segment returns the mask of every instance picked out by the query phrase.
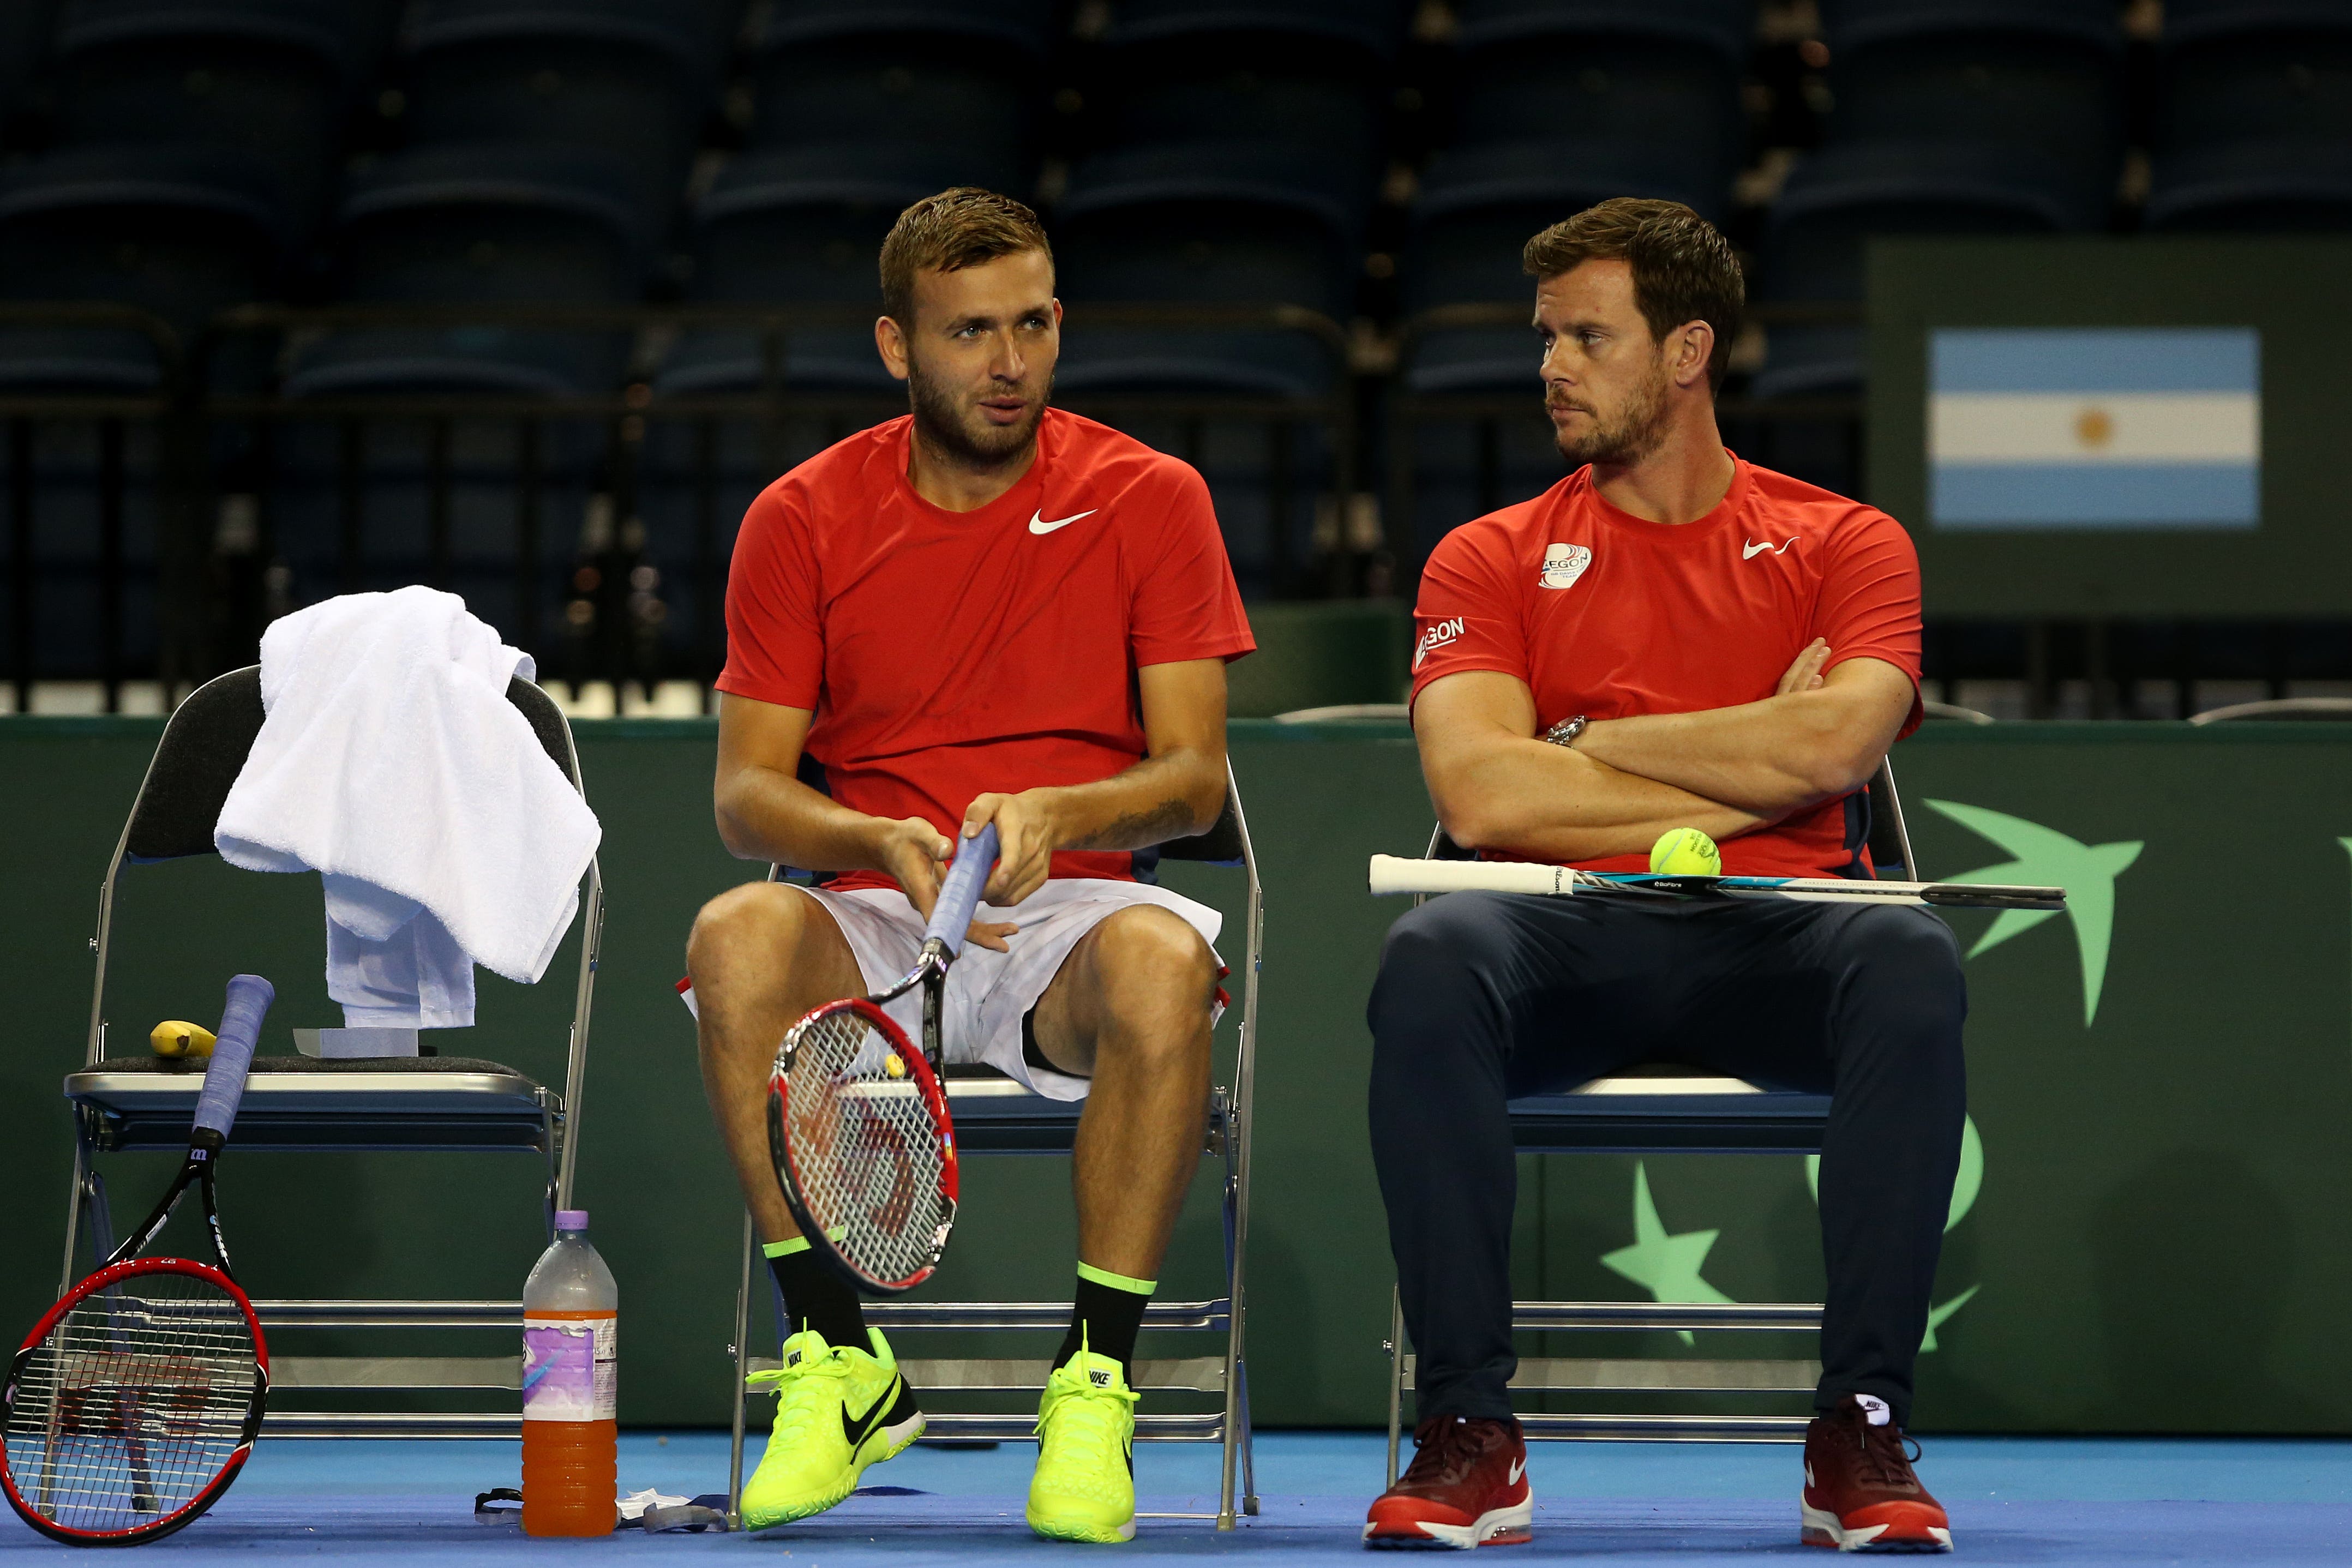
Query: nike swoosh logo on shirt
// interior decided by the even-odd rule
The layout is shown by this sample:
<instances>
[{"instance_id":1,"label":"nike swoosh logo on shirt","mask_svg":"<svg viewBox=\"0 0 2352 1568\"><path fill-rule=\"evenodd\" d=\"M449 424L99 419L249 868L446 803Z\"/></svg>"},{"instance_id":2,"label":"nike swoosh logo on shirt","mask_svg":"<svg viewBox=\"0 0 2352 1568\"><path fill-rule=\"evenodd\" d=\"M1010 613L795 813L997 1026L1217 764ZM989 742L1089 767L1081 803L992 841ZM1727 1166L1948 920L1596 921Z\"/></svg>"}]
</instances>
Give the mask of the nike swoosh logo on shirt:
<instances>
[{"instance_id":1,"label":"nike swoosh logo on shirt","mask_svg":"<svg viewBox=\"0 0 2352 1568\"><path fill-rule=\"evenodd\" d=\"M1759 554L1768 552L1777 554L1784 551L1797 541L1791 538L1776 547L1768 542L1762 544L1745 542L1743 549L1743 559L1752 559Z\"/></svg>"},{"instance_id":2,"label":"nike swoosh logo on shirt","mask_svg":"<svg viewBox=\"0 0 2352 1568\"><path fill-rule=\"evenodd\" d=\"M1047 535L1096 512L1095 508L1049 522L1042 520L1042 512L1033 512L1033 517L1028 525L1029 531L1034 535Z\"/></svg>"}]
</instances>

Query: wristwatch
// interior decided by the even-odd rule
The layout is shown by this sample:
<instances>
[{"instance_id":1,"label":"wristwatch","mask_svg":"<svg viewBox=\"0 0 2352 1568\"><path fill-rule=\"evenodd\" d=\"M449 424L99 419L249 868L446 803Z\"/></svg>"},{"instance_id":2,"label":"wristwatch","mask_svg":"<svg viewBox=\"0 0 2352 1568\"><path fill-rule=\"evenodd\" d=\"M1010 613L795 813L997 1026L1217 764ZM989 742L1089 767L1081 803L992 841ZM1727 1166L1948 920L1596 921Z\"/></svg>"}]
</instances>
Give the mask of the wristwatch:
<instances>
[{"instance_id":1,"label":"wristwatch","mask_svg":"<svg viewBox=\"0 0 2352 1568\"><path fill-rule=\"evenodd\" d=\"M1545 742L1563 747L1570 747L1588 726L1589 720L1586 715L1579 715L1563 720L1549 727L1541 737Z\"/></svg>"}]
</instances>

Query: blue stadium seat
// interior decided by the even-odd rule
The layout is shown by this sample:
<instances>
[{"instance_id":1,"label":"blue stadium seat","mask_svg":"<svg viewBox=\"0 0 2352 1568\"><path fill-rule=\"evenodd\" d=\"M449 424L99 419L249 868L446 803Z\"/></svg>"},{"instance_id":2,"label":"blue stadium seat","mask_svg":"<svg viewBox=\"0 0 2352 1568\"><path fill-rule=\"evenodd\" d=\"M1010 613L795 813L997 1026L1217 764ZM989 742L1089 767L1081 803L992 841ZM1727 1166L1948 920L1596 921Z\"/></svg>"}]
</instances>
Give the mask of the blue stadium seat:
<instances>
[{"instance_id":1,"label":"blue stadium seat","mask_svg":"<svg viewBox=\"0 0 2352 1568\"><path fill-rule=\"evenodd\" d=\"M425 0L413 19L406 41L406 133L412 146L499 142L596 151L627 171L647 218L666 225L679 197L701 127L715 100L718 56L704 13L664 0Z\"/></svg>"},{"instance_id":2,"label":"blue stadium seat","mask_svg":"<svg viewBox=\"0 0 2352 1568\"><path fill-rule=\"evenodd\" d=\"M361 170L352 182L341 209L342 298L352 301L538 304L619 303L638 298L648 248L632 181L605 157L583 150L490 145L416 150ZM447 330L371 329L339 331L305 353L283 389L292 397L356 392L482 391L528 395L586 395L615 385L624 345L606 333L469 327Z\"/></svg>"},{"instance_id":3,"label":"blue stadium seat","mask_svg":"<svg viewBox=\"0 0 2352 1568\"><path fill-rule=\"evenodd\" d=\"M1746 118L1738 96L1755 8L1749 0L1660 0L1654 4L1549 3L1545 0L1465 0L1454 42L1459 57L1454 143L1583 139L1641 140L1682 162L1708 167L1711 180L1727 181L1742 162Z\"/></svg>"},{"instance_id":4,"label":"blue stadium seat","mask_svg":"<svg viewBox=\"0 0 2352 1568\"><path fill-rule=\"evenodd\" d=\"M852 37L958 39L1008 47L1041 61L1050 53L1054 42L1057 7L1054 0L992 0L982 5L964 0L773 0L761 37L762 47L774 47Z\"/></svg>"},{"instance_id":5,"label":"blue stadium seat","mask_svg":"<svg viewBox=\"0 0 2352 1568\"><path fill-rule=\"evenodd\" d=\"M1076 169L1055 217L1060 289L1075 312L1087 304L1293 305L1344 322L1352 313L1357 247L1369 200L1362 170L1305 149L1261 141L1205 141L1190 144L1157 144L1099 154ZM1059 381L1066 388L1185 390L1289 397L1318 396L1331 384L1329 360L1309 339L1279 330L1202 328L1181 331L1104 327L1074 337L1065 347Z\"/></svg>"},{"instance_id":6,"label":"blue stadium seat","mask_svg":"<svg viewBox=\"0 0 2352 1568\"><path fill-rule=\"evenodd\" d=\"M1012 32L960 33L916 29L814 30L820 18L780 5L758 39L749 70L756 99L748 141L754 149L877 141L955 149L1023 175L1014 194L1024 191L1035 157L1039 59Z\"/></svg>"},{"instance_id":7,"label":"blue stadium seat","mask_svg":"<svg viewBox=\"0 0 2352 1568\"><path fill-rule=\"evenodd\" d=\"M2275 138L2189 149L2157 158L2142 222L2155 232L2352 233L2352 142Z\"/></svg>"},{"instance_id":8,"label":"blue stadium seat","mask_svg":"<svg viewBox=\"0 0 2352 1568\"><path fill-rule=\"evenodd\" d=\"M1352 47L1379 58L1391 57L1402 45L1410 7L1405 0L1119 0L1103 42L1118 48L1161 45L1184 39L1255 37L1259 40L1284 37Z\"/></svg>"},{"instance_id":9,"label":"blue stadium seat","mask_svg":"<svg viewBox=\"0 0 2352 1568\"><path fill-rule=\"evenodd\" d=\"M1249 69L1234 69L1229 39L1185 39L1109 53L1101 75L1088 85L1087 98L1098 105L1107 141L1116 146L1189 142L1208 134L1225 139L1262 139L1316 149L1331 158L1376 171L1382 150L1382 108L1378 85L1355 56L1319 45L1285 41L1251 49Z\"/></svg>"},{"instance_id":10,"label":"blue stadium seat","mask_svg":"<svg viewBox=\"0 0 2352 1568\"><path fill-rule=\"evenodd\" d=\"M2160 70L2160 140L2166 147L2183 151L2236 141L2295 137L2352 141L2352 3L2343 0L2173 0L2166 6Z\"/></svg>"},{"instance_id":11,"label":"blue stadium seat","mask_svg":"<svg viewBox=\"0 0 2352 1568\"><path fill-rule=\"evenodd\" d=\"M1726 193L1712 167L1678 162L1669 150L1641 142L1567 140L1481 145L1442 153L1432 161L1412 209L1412 235L1402 275L1407 306L1415 315L1439 306L1476 302L1528 305L1534 285L1521 267L1521 248L1539 230L1612 196L1649 196L1681 201L1713 221L1720 221ZM1404 375L1413 392L1524 391L1534 387L1537 372L1535 341L1524 325L1456 327L1416 331Z\"/></svg>"},{"instance_id":12,"label":"blue stadium seat","mask_svg":"<svg viewBox=\"0 0 2352 1568\"><path fill-rule=\"evenodd\" d=\"M2089 198L2111 199L2125 144L2123 34L2115 0L1824 0L1824 29L1832 57L1832 136L1845 141L1952 140L2019 143L2063 166Z\"/></svg>"},{"instance_id":13,"label":"blue stadium seat","mask_svg":"<svg viewBox=\"0 0 2352 1568\"><path fill-rule=\"evenodd\" d=\"M72 0L60 21L55 66L58 137L65 145L200 143L242 151L277 171L281 205L304 227L315 218L332 183L347 117L374 46L380 6L320 5L302 0Z\"/></svg>"},{"instance_id":14,"label":"blue stadium seat","mask_svg":"<svg viewBox=\"0 0 2352 1568\"><path fill-rule=\"evenodd\" d=\"M894 392L897 385L879 364L869 323L880 302L877 262L882 240L901 210L924 196L961 183L1001 187L1007 171L943 150L871 142L743 153L726 165L695 212L692 296L696 300L856 307L863 320L796 329L782 346L783 383L793 388ZM656 378L656 392L667 395L754 391L768 381L766 347L758 333L727 329L698 329L683 333Z\"/></svg>"},{"instance_id":15,"label":"blue stadium seat","mask_svg":"<svg viewBox=\"0 0 2352 1568\"><path fill-rule=\"evenodd\" d=\"M2104 211L2085 197L2069 170L2027 148L1990 142L1855 142L1827 147L1794 170L1769 215L1761 264L1750 297L1766 301L1862 301L1866 240L1879 235L1994 235L2082 232L2097 226ZM1859 390L1862 374L1862 329L1857 325L1796 326L1771 330L1768 363L1750 388L1759 398Z\"/></svg>"},{"instance_id":16,"label":"blue stadium seat","mask_svg":"<svg viewBox=\"0 0 2352 1568\"><path fill-rule=\"evenodd\" d=\"M8 171L0 179L0 294L15 299L103 301L132 306L160 317L179 334L184 350L209 315L226 306L267 298L276 283L289 239L273 173L236 151L203 146L72 148ZM15 389L133 393L159 389L164 373L152 339L133 329L58 326L0 330L0 384Z\"/></svg>"},{"instance_id":17,"label":"blue stadium seat","mask_svg":"<svg viewBox=\"0 0 2352 1568\"><path fill-rule=\"evenodd\" d=\"M16 110L22 94L45 67L49 51L58 0L17 0L0 8L0 116Z\"/></svg>"},{"instance_id":18,"label":"blue stadium seat","mask_svg":"<svg viewBox=\"0 0 2352 1568\"><path fill-rule=\"evenodd\" d=\"M1474 49L1502 44L1531 46L1549 39L1640 36L1712 50L1737 67L1745 66L1755 26L1757 0L1455 0L1454 42L1458 48Z\"/></svg>"}]
</instances>

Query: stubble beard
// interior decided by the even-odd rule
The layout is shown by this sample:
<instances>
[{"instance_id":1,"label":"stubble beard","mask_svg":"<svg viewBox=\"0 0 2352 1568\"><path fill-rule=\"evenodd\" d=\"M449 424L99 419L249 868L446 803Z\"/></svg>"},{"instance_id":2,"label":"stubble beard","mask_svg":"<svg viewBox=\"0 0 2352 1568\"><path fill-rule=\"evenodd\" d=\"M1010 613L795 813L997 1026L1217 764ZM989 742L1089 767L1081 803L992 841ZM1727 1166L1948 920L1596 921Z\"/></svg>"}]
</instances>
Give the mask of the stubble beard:
<instances>
[{"instance_id":1,"label":"stubble beard","mask_svg":"<svg viewBox=\"0 0 2352 1568\"><path fill-rule=\"evenodd\" d=\"M1669 380L1662 360L1612 421L1594 420L1582 435L1573 435L1555 425L1556 446L1571 468L1595 464L1612 466L1629 466L1639 463L1655 452L1664 440L1667 423L1667 397Z\"/></svg>"},{"instance_id":2,"label":"stubble beard","mask_svg":"<svg viewBox=\"0 0 2352 1568\"><path fill-rule=\"evenodd\" d=\"M911 412L918 433L929 447L960 465L982 470L1000 466L1018 457L1034 441L1044 413L1050 401L1051 380L1023 419L1013 425L1000 427L988 424L976 405L961 402L956 391L928 376L919 362L909 355L908 381Z\"/></svg>"}]
</instances>

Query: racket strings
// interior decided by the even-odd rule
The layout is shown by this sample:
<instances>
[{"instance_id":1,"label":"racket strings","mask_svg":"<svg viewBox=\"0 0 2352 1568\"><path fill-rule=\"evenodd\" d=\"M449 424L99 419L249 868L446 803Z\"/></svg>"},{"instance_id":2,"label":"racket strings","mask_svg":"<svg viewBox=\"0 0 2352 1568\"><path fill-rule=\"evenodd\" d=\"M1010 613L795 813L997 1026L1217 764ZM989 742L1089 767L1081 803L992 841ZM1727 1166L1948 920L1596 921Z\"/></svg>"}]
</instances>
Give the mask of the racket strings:
<instances>
[{"instance_id":1,"label":"racket strings","mask_svg":"<svg viewBox=\"0 0 2352 1568\"><path fill-rule=\"evenodd\" d=\"M146 1273L82 1300L62 1316L26 1362L4 1438L8 1472L20 1496L42 1517L67 1530L117 1533L153 1523L192 1502L220 1475L242 1444L256 1391L258 1358L255 1337L239 1304L215 1284L189 1275Z\"/></svg>"},{"instance_id":2,"label":"racket strings","mask_svg":"<svg viewBox=\"0 0 2352 1568\"><path fill-rule=\"evenodd\" d=\"M802 1028L786 1082L787 1133L797 1194L844 1262L880 1281L908 1279L933 1261L951 1213L944 1193L944 1160L940 1130L927 1098L898 1043L861 1015L845 1009L810 1020Z\"/></svg>"}]
</instances>

